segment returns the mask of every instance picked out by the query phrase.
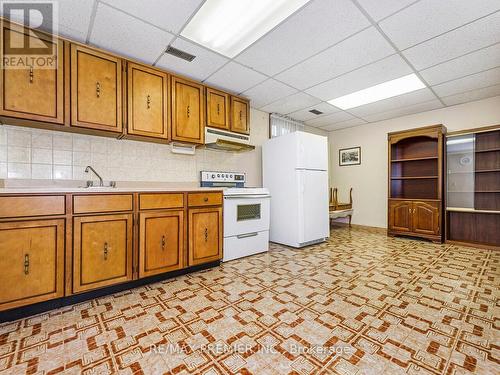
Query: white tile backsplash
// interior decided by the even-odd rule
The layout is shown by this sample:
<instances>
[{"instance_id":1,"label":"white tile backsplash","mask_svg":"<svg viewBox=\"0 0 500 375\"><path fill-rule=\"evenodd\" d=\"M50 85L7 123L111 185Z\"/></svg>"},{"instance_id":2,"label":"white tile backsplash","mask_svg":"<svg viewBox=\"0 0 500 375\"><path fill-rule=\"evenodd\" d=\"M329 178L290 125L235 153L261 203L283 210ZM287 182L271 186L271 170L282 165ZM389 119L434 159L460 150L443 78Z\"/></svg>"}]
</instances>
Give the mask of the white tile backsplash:
<instances>
[{"instance_id":1,"label":"white tile backsplash","mask_svg":"<svg viewBox=\"0 0 500 375\"><path fill-rule=\"evenodd\" d=\"M84 173L85 166L92 165L105 180L132 181L198 182L200 170L218 170L246 172L248 186L261 186L261 144L268 138L268 114L251 108L251 143L257 147L252 151L239 154L220 152L198 148L195 155L181 155L171 153L170 145L116 139L46 130L23 128L8 125L0 126L0 178L65 179L85 180L96 178L91 174Z\"/></svg>"}]
</instances>

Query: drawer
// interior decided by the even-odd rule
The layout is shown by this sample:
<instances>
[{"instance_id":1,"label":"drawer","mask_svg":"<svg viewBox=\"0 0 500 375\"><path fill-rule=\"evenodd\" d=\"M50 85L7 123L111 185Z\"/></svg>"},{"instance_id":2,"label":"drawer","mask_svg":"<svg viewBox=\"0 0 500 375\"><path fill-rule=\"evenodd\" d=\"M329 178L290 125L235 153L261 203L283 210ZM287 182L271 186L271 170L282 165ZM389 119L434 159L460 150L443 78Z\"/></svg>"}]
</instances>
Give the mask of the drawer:
<instances>
[{"instance_id":1,"label":"drawer","mask_svg":"<svg viewBox=\"0 0 500 375\"><path fill-rule=\"evenodd\" d=\"M56 195L54 196L4 196L0 197L0 218L27 217L34 216L57 215L65 215L65 195Z\"/></svg>"},{"instance_id":2,"label":"drawer","mask_svg":"<svg viewBox=\"0 0 500 375\"><path fill-rule=\"evenodd\" d=\"M112 194L108 195L77 195L73 196L73 211L75 214L109 212L130 211L133 209L133 198L132 194Z\"/></svg>"},{"instance_id":3,"label":"drawer","mask_svg":"<svg viewBox=\"0 0 500 375\"><path fill-rule=\"evenodd\" d=\"M267 252L269 248L269 231L263 231L259 232L253 232L236 236L224 237L223 254L223 260L224 262L248 256L263 252Z\"/></svg>"},{"instance_id":4,"label":"drawer","mask_svg":"<svg viewBox=\"0 0 500 375\"><path fill-rule=\"evenodd\" d=\"M148 193L146 194L140 194L139 199L139 210L159 209L184 208L184 193Z\"/></svg>"},{"instance_id":5,"label":"drawer","mask_svg":"<svg viewBox=\"0 0 500 375\"><path fill-rule=\"evenodd\" d=\"M205 206L209 206L222 205L222 193L218 192L201 192L197 193L188 193L188 207Z\"/></svg>"}]
</instances>

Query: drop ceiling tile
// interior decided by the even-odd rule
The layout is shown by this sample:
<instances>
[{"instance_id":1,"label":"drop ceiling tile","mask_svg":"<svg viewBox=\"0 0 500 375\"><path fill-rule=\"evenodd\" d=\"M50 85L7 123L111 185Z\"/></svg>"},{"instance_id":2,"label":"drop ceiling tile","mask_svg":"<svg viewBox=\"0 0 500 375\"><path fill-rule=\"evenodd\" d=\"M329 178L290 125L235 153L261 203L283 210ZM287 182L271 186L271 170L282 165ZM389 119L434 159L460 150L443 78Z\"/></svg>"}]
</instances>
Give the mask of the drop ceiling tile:
<instances>
[{"instance_id":1,"label":"drop ceiling tile","mask_svg":"<svg viewBox=\"0 0 500 375\"><path fill-rule=\"evenodd\" d=\"M420 73L429 85L435 85L465 76L474 73L500 66L500 43L468 54L421 71Z\"/></svg>"},{"instance_id":2,"label":"drop ceiling tile","mask_svg":"<svg viewBox=\"0 0 500 375\"><path fill-rule=\"evenodd\" d=\"M255 108L260 108L281 98L288 96L297 92L297 90L289 86L277 81L273 79L269 79L251 88L243 93L243 95L251 99L251 106Z\"/></svg>"},{"instance_id":3,"label":"drop ceiling tile","mask_svg":"<svg viewBox=\"0 0 500 375\"><path fill-rule=\"evenodd\" d=\"M116 10L104 4L100 3L97 10L94 25L90 39L90 43L99 47L107 49L121 55L123 55L151 64L159 57L162 52L174 37L173 35Z\"/></svg>"},{"instance_id":4,"label":"drop ceiling tile","mask_svg":"<svg viewBox=\"0 0 500 375\"><path fill-rule=\"evenodd\" d=\"M426 68L460 56L481 48L500 42L500 11L494 14L452 31L413 47L402 52L414 66L418 70L422 70Z\"/></svg>"},{"instance_id":5,"label":"drop ceiling tile","mask_svg":"<svg viewBox=\"0 0 500 375\"><path fill-rule=\"evenodd\" d=\"M224 89L230 90L236 93L240 93L261 82L267 78L266 76L258 72L231 61L213 74L206 80L206 82Z\"/></svg>"},{"instance_id":6,"label":"drop ceiling tile","mask_svg":"<svg viewBox=\"0 0 500 375\"><path fill-rule=\"evenodd\" d=\"M350 0L313 0L300 10L240 54L235 60L269 75L274 75L316 53L369 26L369 22Z\"/></svg>"},{"instance_id":7,"label":"drop ceiling tile","mask_svg":"<svg viewBox=\"0 0 500 375\"><path fill-rule=\"evenodd\" d=\"M364 89L381 83L407 75L413 72L407 63L398 55L395 54L369 65L360 68L333 79L325 82L306 90L307 93L326 101Z\"/></svg>"},{"instance_id":8,"label":"drop ceiling tile","mask_svg":"<svg viewBox=\"0 0 500 375\"><path fill-rule=\"evenodd\" d=\"M130 14L149 22L172 33L177 34L192 15L204 1L202 0L143 0L139 1L135 0L102 0L107 3Z\"/></svg>"},{"instance_id":9,"label":"drop ceiling tile","mask_svg":"<svg viewBox=\"0 0 500 375\"><path fill-rule=\"evenodd\" d=\"M341 111L337 107L333 106L325 102L323 102L316 105L290 113L288 116L300 121L305 121L315 119L330 114ZM312 113L309 111L314 109L318 110L324 113L317 115Z\"/></svg>"},{"instance_id":10,"label":"drop ceiling tile","mask_svg":"<svg viewBox=\"0 0 500 375\"><path fill-rule=\"evenodd\" d=\"M369 115L398 109L398 108L412 105L436 99L435 95L427 87L419 90L405 94L372 103L349 109L349 112L359 117L364 118Z\"/></svg>"},{"instance_id":11,"label":"drop ceiling tile","mask_svg":"<svg viewBox=\"0 0 500 375\"><path fill-rule=\"evenodd\" d=\"M288 114L295 111L315 105L322 101L302 92L297 93L292 95L278 100L259 109L263 111L271 113Z\"/></svg>"},{"instance_id":12,"label":"drop ceiling tile","mask_svg":"<svg viewBox=\"0 0 500 375\"><path fill-rule=\"evenodd\" d=\"M357 0L360 4L370 15L376 22L398 11L411 4L419 0Z\"/></svg>"},{"instance_id":13,"label":"drop ceiling tile","mask_svg":"<svg viewBox=\"0 0 500 375\"><path fill-rule=\"evenodd\" d=\"M163 54L156 65L167 70L202 81L204 80L230 60L195 44L178 38L172 44L172 46L196 56L194 60L190 62L169 54Z\"/></svg>"},{"instance_id":14,"label":"drop ceiling tile","mask_svg":"<svg viewBox=\"0 0 500 375\"><path fill-rule=\"evenodd\" d=\"M348 113L343 111L339 111L330 115L325 116L315 119L304 122L308 125L316 127L322 127L349 120L354 118L355 117Z\"/></svg>"},{"instance_id":15,"label":"drop ceiling tile","mask_svg":"<svg viewBox=\"0 0 500 375\"><path fill-rule=\"evenodd\" d=\"M395 43L398 48L402 50L458 27L495 11L500 10L500 4L498 0L487 0L475 1L453 0L440 1L432 0L422 0L410 6L390 17L382 21L379 25L389 38Z\"/></svg>"},{"instance_id":16,"label":"drop ceiling tile","mask_svg":"<svg viewBox=\"0 0 500 375\"><path fill-rule=\"evenodd\" d=\"M355 35L295 66L277 75L276 78L292 86L302 90L320 83L337 76L395 53L394 49L380 33L373 26Z\"/></svg>"},{"instance_id":17,"label":"drop ceiling tile","mask_svg":"<svg viewBox=\"0 0 500 375\"><path fill-rule=\"evenodd\" d=\"M85 42L88 32L93 6L96 0L56 0L57 8L57 12L54 16L58 34L77 41ZM23 19L14 16L11 20L17 22L23 23ZM3 7L1 7L1 11L3 12ZM2 16L8 17L2 13Z\"/></svg>"},{"instance_id":18,"label":"drop ceiling tile","mask_svg":"<svg viewBox=\"0 0 500 375\"><path fill-rule=\"evenodd\" d=\"M437 99L429 101L399 108L392 110L362 117L369 122L375 122L389 119L403 116L418 113L428 111L440 108L443 108L443 104Z\"/></svg>"},{"instance_id":19,"label":"drop ceiling tile","mask_svg":"<svg viewBox=\"0 0 500 375\"><path fill-rule=\"evenodd\" d=\"M438 96L443 97L457 94L497 84L500 84L500 67L474 74L455 80L438 85L432 87Z\"/></svg>"},{"instance_id":20,"label":"drop ceiling tile","mask_svg":"<svg viewBox=\"0 0 500 375\"><path fill-rule=\"evenodd\" d=\"M354 118L352 119L340 122L326 126L321 127L321 129L328 131L340 130L341 129L362 125L367 123L364 119Z\"/></svg>"},{"instance_id":21,"label":"drop ceiling tile","mask_svg":"<svg viewBox=\"0 0 500 375\"><path fill-rule=\"evenodd\" d=\"M460 104L473 101L484 99L489 97L498 96L500 95L500 85L494 85L487 87L483 88L474 90L467 92L454 95L442 98L443 102L447 105L451 106L452 105Z\"/></svg>"}]
</instances>

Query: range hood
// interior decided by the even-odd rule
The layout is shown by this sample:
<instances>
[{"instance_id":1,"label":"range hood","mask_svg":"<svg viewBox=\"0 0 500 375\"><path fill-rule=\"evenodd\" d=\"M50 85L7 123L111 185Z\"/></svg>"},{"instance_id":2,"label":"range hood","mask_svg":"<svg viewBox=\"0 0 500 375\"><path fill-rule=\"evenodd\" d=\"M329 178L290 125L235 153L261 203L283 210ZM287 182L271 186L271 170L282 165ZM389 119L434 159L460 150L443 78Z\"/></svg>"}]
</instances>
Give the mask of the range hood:
<instances>
[{"instance_id":1,"label":"range hood","mask_svg":"<svg viewBox=\"0 0 500 375\"><path fill-rule=\"evenodd\" d=\"M205 148L214 150L230 152L242 152L254 150L255 146L249 144L249 136L230 132L223 130L205 127Z\"/></svg>"}]
</instances>

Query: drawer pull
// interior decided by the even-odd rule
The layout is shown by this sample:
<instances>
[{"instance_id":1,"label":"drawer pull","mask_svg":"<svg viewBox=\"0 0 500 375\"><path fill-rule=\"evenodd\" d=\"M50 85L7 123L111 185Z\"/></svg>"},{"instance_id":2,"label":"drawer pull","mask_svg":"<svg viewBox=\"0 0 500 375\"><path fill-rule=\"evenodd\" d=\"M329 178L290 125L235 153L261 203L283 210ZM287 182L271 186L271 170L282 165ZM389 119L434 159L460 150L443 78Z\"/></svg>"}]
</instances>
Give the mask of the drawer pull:
<instances>
[{"instance_id":1,"label":"drawer pull","mask_svg":"<svg viewBox=\"0 0 500 375\"><path fill-rule=\"evenodd\" d=\"M239 239L247 238L249 237L253 237L258 235L258 232L253 232L251 233L243 234L235 236Z\"/></svg>"},{"instance_id":2,"label":"drawer pull","mask_svg":"<svg viewBox=\"0 0 500 375\"><path fill-rule=\"evenodd\" d=\"M108 244L106 241L104 244L104 260L107 260L108 258Z\"/></svg>"},{"instance_id":3,"label":"drawer pull","mask_svg":"<svg viewBox=\"0 0 500 375\"><path fill-rule=\"evenodd\" d=\"M166 243L166 239L164 234L162 237L161 245L162 247L162 251L166 250L165 249Z\"/></svg>"},{"instance_id":4,"label":"drawer pull","mask_svg":"<svg viewBox=\"0 0 500 375\"><path fill-rule=\"evenodd\" d=\"M100 84L100 82L96 82L96 94L97 98L100 98L101 89Z\"/></svg>"},{"instance_id":5,"label":"drawer pull","mask_svg":"<svg viewBox=\"0 0 500 375\"><path fill-rule=\"evenodd\" d=\"M207 198L209 197L205 197L204 200L204 202L208 202L209 199Z\"/></svg>"},{"instance_id":6,"label":"drawer pull","mask_svg":"<svg viewBox=\"0 0 500 375\"><path fill-rule=\"evenodd\" d=\"M147 95L147 109L150 109L151 107L151 96L149 95Z\"/></svg>"},{"instance_id":7,"label":"drawer pull","mask_svg":"<svg viewBox=\"0 0 500 375\"><path fill-rule=\"evenodd\" d=\"M205 238L205 242L209 241L208 240L208 230L206 227L204 233Z\"/></svg>"},{"instance_id":8,"label":"drawer pull","mask_svg":"<svg viewBox=\"0 0 500 375\"><path fill-rule=\"evenodd\" d=\"M29 82L32 83L33 83L34 75L33 66L30 66L29 77Z\"/></svg>"},{"instance_id":9,"label":"drawer pull","mask_svg":"<svg viewBox=\"0 0 500 375\"><path fill-rule=\"evenodd\" d=\"M29 254L25 254L24 259L24 274L27 275L29 274Z\"/></svg>"}]
</instances>

